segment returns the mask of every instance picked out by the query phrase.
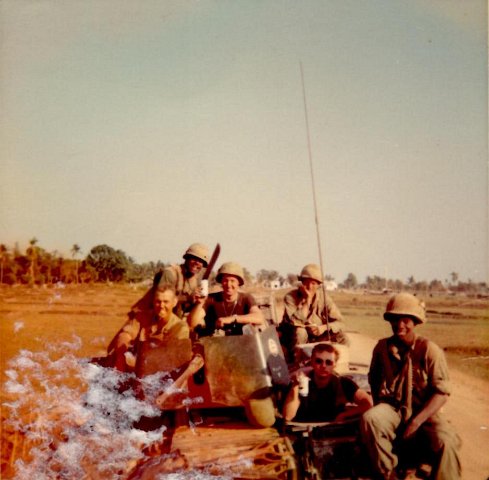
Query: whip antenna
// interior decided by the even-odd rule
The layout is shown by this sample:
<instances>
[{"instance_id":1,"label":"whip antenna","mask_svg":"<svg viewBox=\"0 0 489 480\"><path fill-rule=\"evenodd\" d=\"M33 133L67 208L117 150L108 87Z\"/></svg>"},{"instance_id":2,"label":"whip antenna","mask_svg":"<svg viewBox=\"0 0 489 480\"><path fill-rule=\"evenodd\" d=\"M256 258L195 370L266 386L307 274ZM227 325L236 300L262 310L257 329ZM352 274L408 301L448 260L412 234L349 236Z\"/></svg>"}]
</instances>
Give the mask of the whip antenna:
<instances>
[{"instance_id":1,"label":"whip antenna","mask_svg":"<svg viewBox=\"0 0 489 480\"><path fill-rule=\"evenodd\" d=\"M302 88L304 108L306 129L308 150L308 154L312 187L313 201L314 207L316 231L320 265L322 280L322 286L324 301L324 308L323 315L326 322L328 338L330 342L329 320L328 315L328 311L326 303L326 289L324 279L325 278L324 273L321 242L316 195L314 172L313 166L312 153L309 124L304 76L302 62L300 62L300 68L302 84Z\"/></svg>"}]
</instances>

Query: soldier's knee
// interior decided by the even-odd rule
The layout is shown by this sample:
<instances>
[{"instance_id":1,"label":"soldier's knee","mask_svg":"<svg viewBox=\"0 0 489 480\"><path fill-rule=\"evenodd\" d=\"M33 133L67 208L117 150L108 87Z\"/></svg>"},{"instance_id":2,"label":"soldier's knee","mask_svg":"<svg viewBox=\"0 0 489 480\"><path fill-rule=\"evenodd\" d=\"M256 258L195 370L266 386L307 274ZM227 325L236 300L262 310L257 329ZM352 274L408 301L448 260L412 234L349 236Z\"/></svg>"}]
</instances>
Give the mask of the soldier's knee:
<instances>
[{"instance_id":1,"label":"soldier's knee","mask_svg":"<svg viewBox=\"0 0 489 480\"><path fill-rule=\"evenodd\" d=\"M461 439L455 431L447 431L437 431L435 435L430 438L430 446L432 450L436 452L443 451L454 450L458 450L461 446Z\"/></svg>"},{"instance_id":2,"label":"soldier's knee","mask_svg":"<svg viewBox=\"0 0 489 480\"><path fill-rule=\"evenodd\" d=\"M391 406L386 404L381 403L371 408L365 412L362 417L362 429L379 431L379 432L392 430L392 418L393 410Z\"/></svg>"}]
</instances>

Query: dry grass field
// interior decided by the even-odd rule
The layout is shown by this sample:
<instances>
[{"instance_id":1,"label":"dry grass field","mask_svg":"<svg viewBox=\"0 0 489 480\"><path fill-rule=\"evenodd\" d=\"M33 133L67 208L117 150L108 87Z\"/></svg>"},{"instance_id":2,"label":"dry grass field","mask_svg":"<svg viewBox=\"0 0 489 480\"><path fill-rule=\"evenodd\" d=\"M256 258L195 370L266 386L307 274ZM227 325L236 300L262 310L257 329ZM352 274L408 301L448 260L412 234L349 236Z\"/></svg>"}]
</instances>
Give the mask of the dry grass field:
<instances>
[{"instance_id":1,"label":"dry grass field","mask_svg":"<svg viewBox=\"0 0 489 480\"><path fill-rule=\"evenodd\" d=\"M54 396L66 393L66 388L78 382L73 364L57 365L58 371L51 366L65 357L82 358L103 355L107 344L124 321L128 308L144 293L144 288L126 285L84 285L78 287L52 288L0 287L0 315L2 407L2 423L12 410L7 404L17 406L13 400L21 395L17 373L22 370L22 362L36 360L36 369L45 368L45 372L35 372L30 379L43 394ZM468 400L480 406L480 412L462 405L460 416L468 409L467 414L475 414L474 422L481 426L477 432L469 432L464 439L464 464L470 464L463 478L473 480L483 480L489 477L489 467L486 460L477 461L478 455L470 445L474 438L481 449L487 446L487 427L489 423L487 404L489 377L489 300L471 299L464 297L426 297L429 322L419 328L419 333L432 339L445 349L454 378L462 390L460 398L468 392ZM376 339L389 334L389 325L381 319L387 296L357 293L335 292L332 296L344 315L349 328ZM2 429L2 478L12 478L13 460L18 457L29 458L29 453L20 447L22 442L15 438L16 444L12 444L12 423ZM284 292L274 292L279 313ZM28 478L28 468L24 474L17 474L14 478ZM16 418L18 428L23 429L22 419ZM49 375L51 370L53 379L46 379L43 375ZM95 475L87 475L83 478L99 478ZM49 353L47 357L42 357L44 351ZM30 424L36 423L31 417Z\"/></svg>"}]
</instances>

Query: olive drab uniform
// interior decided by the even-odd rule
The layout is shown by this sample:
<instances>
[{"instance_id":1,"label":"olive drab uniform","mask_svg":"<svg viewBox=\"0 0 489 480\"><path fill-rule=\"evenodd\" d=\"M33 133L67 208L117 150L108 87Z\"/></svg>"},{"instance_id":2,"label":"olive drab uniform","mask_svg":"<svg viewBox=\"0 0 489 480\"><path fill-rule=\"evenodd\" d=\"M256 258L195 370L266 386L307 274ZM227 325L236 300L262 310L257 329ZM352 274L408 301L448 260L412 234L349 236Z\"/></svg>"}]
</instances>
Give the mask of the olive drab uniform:
<instances>
[{"instance_id":1,"label":"olive drab uniform","mask_svg":"<svg viewBox=\"0 0 489 480\"><path fill-rule=\"evenodd\" d=\"M318 289L312 301L307 315L304 314L302 308L305 298L303 291L299 287L286 294L284 298L284 303L285 309L283 318L279 328L281 336L281 342L292 356L295 345L328 340L339 343L348 344L348 339L343 331L345 327L341 313L339 309L331 298L327 294L325 302L322 289ZM329 327L329 336L327 331L318 337L311 334L307 329L307 324L324 325L326 322L326 311Z\"/></svg>"},{"instance_id":2,"label":"olive drab uniform","mask_svg":"<svg viewBox=\"0 0 489 480\"><path fill-rule=\"evenodd\" d=\"M407 424L410 418L418 413L426 404L434 393L449 395L450 391L448 369L443 351L434 343L418 335L410 348L393 336L380 340L374 349L369 375L369 379L375 406L364 413L362 421L362 434L374 468L386 479L398 464L398 458L392 445L400 429ZM460 445L460 439L450 424L438 412L420 426L415 435L416 447L432 453L436 457L434 465L435 473L431 478L453 480L461 478L461 469L457 451Z\"/></svg>"},{"instance_id":3,"label":"olive drab uniform","mask_svg":"<svg viewBox=\"0 0 489 480\"><path fill-rule=\"evenodd\" d=\"M155 318L153 310L145 307L141 308L136 304L129 313L127 320L114 337L108 347L107 352L108 352L104 366L113 367L115 363L115 353L118 341L123 333L127 338L126 346L128 351L133 355L126 358L126 371L133 371L136 365L136 358L142 342L154 339L161 341L166 340L189 338L189 328L186 322L178 317L174 314L172 314L168 323L162 328L158 328L157 318Z\"/></svg>"},{"instance_id":4,"label":"olive drab uniform","mask_svg":"<svg viewBox=\"0 0 489 480\"><path fill-rule=\"evenodd\" d=\"M156 277L157 281L155 285L151 288L132 306L125 323L112 339L107 349L109 359L115 350L118 338L121 333L130 331L132 332L135 319L141 322L143 327L150 322L153 308L152 301L155 289L160 285L167 284L171 285L175 288L178 302L174 310L175 315L183 319L188 313L192 307L192 294L199 284L200 276L195 276L189 279L184 276L183 269L183 265L172 265L167 267ZM132 344L129 351L133 350Z\"/></svg>"}]
</instances>

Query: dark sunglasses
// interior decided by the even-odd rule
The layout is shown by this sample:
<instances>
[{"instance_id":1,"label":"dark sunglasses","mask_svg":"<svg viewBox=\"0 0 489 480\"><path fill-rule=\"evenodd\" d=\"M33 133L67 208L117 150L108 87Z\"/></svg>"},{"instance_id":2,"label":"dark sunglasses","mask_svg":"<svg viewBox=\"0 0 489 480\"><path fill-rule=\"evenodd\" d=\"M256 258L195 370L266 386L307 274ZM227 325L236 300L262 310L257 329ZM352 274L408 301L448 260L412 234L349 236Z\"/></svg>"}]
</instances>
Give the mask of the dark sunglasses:
<instances>
[{"instance_id":1,"label":"dark sunglasses","mask_svg":"<svg viewBox=\"0 0 489 480\"><path fill-rule=\"evenodd\" d=\"M328 366L333 366L335 362L332 360L328 359L324 360L319 358L315 358L314 361L314 362L316 365L320 365L324 364Z\"/></svg>"}]
</instances>

